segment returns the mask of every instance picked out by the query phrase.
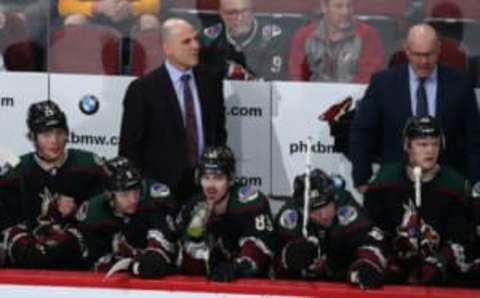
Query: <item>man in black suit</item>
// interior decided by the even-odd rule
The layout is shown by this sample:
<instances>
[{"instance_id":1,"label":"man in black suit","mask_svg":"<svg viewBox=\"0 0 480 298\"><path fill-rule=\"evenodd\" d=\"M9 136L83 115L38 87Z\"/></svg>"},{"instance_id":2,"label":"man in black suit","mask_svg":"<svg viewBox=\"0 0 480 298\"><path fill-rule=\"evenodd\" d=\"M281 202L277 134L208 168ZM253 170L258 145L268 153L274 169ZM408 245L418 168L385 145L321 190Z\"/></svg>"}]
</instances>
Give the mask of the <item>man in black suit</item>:
<instances>
[{"instance_id":1,"label":"man in black suit","mask_svg":"<svg viewBox=\"0 0 480 298\"><path fill-rule=\"evenodd\" d=\"M142 170L144 175L166 184L171 187L175 195L181 200L196 191L193 176L193 171L196 161L206 145L223 145L226 141L223 84L221 76L196 66L198 62L199 44L196 31L191 24L182 19L173 18L165 21L162 26L161 31L166 61L158 69L133 81L128 88L124 100L124 109L121 129L119 154L132 160Z\"/></svg>"},{"instance_id":2,"label":"man in black suit","mask_svg":"<svg viewBox=\"0 0 480 298\"><path fill-rule=\"evenodd\" d=\"M474 92L466 78L450 69L438 64L440 45L436 32L431 26L424 24L417 24L409 30L404 47L409 63L400 65L388 70L377 73L372 76L371 82L360 104L352 125L350 140L350 155L353 165L353 176L354 184L360 192L364 192L372 173L373 152L380 152L381 162L401 161L403 157L402 130L407 119L413 115L429 115L434 117L442 127L445 137L445 142L441 156L441 163L450 166L466 176L473 182L480 180L480 120L479 111Z\"/></svg>"}]
</instances>

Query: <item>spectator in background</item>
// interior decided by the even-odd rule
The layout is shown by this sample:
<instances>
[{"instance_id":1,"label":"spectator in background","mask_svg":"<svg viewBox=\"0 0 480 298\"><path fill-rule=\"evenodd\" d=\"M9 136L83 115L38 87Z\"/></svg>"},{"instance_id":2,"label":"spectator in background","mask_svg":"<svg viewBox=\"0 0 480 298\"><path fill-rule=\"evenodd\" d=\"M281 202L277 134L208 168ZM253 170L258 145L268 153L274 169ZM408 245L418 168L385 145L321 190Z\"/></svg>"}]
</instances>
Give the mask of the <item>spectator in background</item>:
<instances>
[{"instance_id":1,"label":"spectator in background","mask_svg":"<svg viewBox=\"0 0 480 298\"><path fill-rule=\"evenodd\" d=\"M380 288L383 284L383 274L387 263L384 254L384 239L383 232L375 226L366 216L364 211L347 191L341 186L335 184L334 180L319 169L314 169L309 176L310 182L307 225L306 229L307 235L303 235L304 209L304 199L306 183L305 174L296 177L294 181L294 192L292 200L287 201L285 205L281 208L275 220L275 229L278 236L278 248L275 264L276 277L297 279L346 281L361 288Z\"/></svg>"},{"instance_id":2,"label":"spectator in background","mask_svg":"<svg viewBox=\"0 0 480 298\"><path fill-rule=\"evenodd\" d=\"M64 25L83 25L87 23L94 23L107 25L117 29L127 36L140 31L151 29L159 29L160 26L158 16L160 10L161 0L58 0L58 9L60 16L64 17Z\"/></svg>"},{"instance_id":3,"label":"spectator in background","mask_svg":"<svg viewBox=\"0 0 480 298\"><path fill-rule=\"evenodd\" d=\"M287 66L286 64L289 35L280 25L257 18L254 14L254 0L219 0L219 12L222 22L210 26L202 30L200 39L202 48L200 59L201 63L211 66L214 66L224 73L224 78L233 79L248 80L252 79L279 80L286 79Z\"/></svg>"},{"instance_id":4,"label":"spectator in background","mask_svg":"<svg viewBox=\"0 0 480 298\"><path fill-rule=\"evenodd\" d=\"M197 67L199 46L197 33L191 24L182 19L173 18L165 21L161 28L163 47L166 58L165 63L152 72L133 81L129 86L125 95L120 137L119 155L129 158L141 169L146 177L167 184L178 199L183 199L198 191L194 181L193 169L205 145L225 144L226 140L224 99L223 94L223 82L221 76L207 68Z\"/></svg>"},{"instance_id":5,"label":"spectator in background","mask_svg":"<svg viewBox=\"0 0 480 298\"><path fill-rule=\"evenodd\" d=\"M430 25L418 24L409 29L404 47L409 63L396 66L388 70L380 72L372 76L371 82L358 108L351 127L350 146L350 156L353 166L353 181L359 191L364 192L372 173L373 152L380 152L381 163L401 161L403 157L402 150L403 141L401 133L407 119L413 115L429 115L435 117L443 129L446 143L440 155L441 163L450 166L466 176L473 183L480 180L480 116L473 88L468 80L462 75L438 63L440 52L440 45L436 32Z\"/></svg>"},{"instance_id":6,"label":"spectator in background","mask_svg":"<svg viewBox=\"0 0 480 298\"><path fill-rule=\"evenodd\" d=\"M83 267L86 250L83 239L76 227L75 213L79 205L89 198L104 190L104 172L101 166L103 161L92 153L74 149L66 149L68 130L67 120L63 111L53 101L39 101L29 107L27 122L29 131L28 136L34 145L35 151L21 156L19 163L0 177L0 199L5 210L3 214L6 218L0 218L0 231L8 253L8 265L17 267L70 269Z\"/></svg>"},{"instance_id":7,"label":"spectator in background","mask_svg":"<svg viewBox=\"0 0 480 298\"><path fill-rule=\"evenodd\" d=\"M465 246L470 236L466 213L466 199L469 187L465 178L446 166L437 163L443 142L443 134L437 122L430 116L414 116L407 121L403 132L405 161L382 165L378 173L365 194L364 205L373 221L384 231L391 256L387 273L390 282L405 282L410 284L441 285L449 281L453 276L466 273L469 268L465 258Z\"/></svg>"},{"instance_id":8,"label":"spectator in background","mask_svg":"<svg viewBox=\"0 0 480 298\"><path fill-rule=\"evenodd\" d=\"M368 83L372 74L384 67L384 52L380 37L374 29L365 23L355 20L352 4L352 0L321 0L323 16L321 20L308 25L298 30L292 38L291 42L288 65L289 80L340 82Z\"/></svg>"},{"instance_id":9,"label":"spectator in background","mask_svg":"<svg viewBox=\"0 0 480 298\"><path fill-rule=\"evenodd\" d=\"M118 262L129 260L128 272L132 275L144 278L159 278L173 272L176 257L175 232L174 220L176 207L168 187L158 182L142 179L140 172L135 168L129 160L123 157L117 157L106 161L105 168L107 175L107 186L105 192L87 201L81 206L77 215L79 226L86 239L90 261L96 271L107 271Z\"/></svg>"},{"instance_id":10,"label":"spectator in background","mask_svg":"<svg viewBox=\"0 0 480 298\"><path fill-rule=\"evenodd\" d=\"M226 282L243 277L266 277L273 253L274 236L272 218L268 200L263 194L250 186L243 186L235 182L235 159L231 150L227 146L206 147L201 157L197 170L197 182L202 186L201 194L191 197L178 214L177 223L179 231L182 236L181 243L182 251L180 268L182 272L189 274L205 275L212 281Z\"/></svg>"}]
</instances>

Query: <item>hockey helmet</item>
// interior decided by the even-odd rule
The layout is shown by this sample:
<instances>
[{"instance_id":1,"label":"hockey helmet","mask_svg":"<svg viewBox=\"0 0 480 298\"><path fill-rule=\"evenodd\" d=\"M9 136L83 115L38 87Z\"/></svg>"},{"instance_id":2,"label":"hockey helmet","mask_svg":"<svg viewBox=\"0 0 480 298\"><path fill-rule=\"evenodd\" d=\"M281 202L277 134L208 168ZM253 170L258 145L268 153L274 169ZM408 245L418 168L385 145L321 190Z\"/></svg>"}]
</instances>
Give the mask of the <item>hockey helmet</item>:
<instances>
[{"instance_id":1,"label":"hockey helmet","mask_svg":"<svg viewBox=\"0 0 480 298\"><path fill-rule=\"evenodd\" d=\"M403 133L405 141L411 140L417 138L432 137L437 138L442 138L443 136L440 126L434 118L430 116L415 116L408 119L405 126Z\"/></svg>"},{"instance_id":2,"label":"hockey helmet","mask_svg":"<svg viewBox=\"0 0 480 298\"><path fill-rule=\"evenodd\" d=\"M334 182L326 173L319 169L313 169L310 173L310 180L309 203L309 208L314 209L322 207L333 201L336 199L335 184ZM303 204L303 201L305 189L305 180L306 174L302 174L295 177L293 186L294 190L293 197Z\"/></svg>"},{"instance_id":3,"label":"hockey helmet","mask_svg":"<svg viewBox=\"0 0 480 298\"><path fill-rule=\"evenodd\" d=\"M68 132L68 127L66 117L64 112L60 108L57 104L50 100L41 101L33 104L29 108L27 118L27 125L29 129L30 133L37 134L45 131L52 128L62 128Z\"/></svg>"},{"instance_id":4,"label":"hockey helmet","mask_svg":"<svg viewBox=\"0 0 480 298\"><path fill-rule=\"evenodd\" d=\"M141 183L142 179L140 172L126 157L119 156L109 160L105 163L108 178L107 179L107 189L112 192L119 191L125 191L133 189L139 187Z\"/></svg>"},{"instance_id":5,"label":"hockey helmet","mask_svg":"<svg viewBox=\"0 0 480 298\"><path fill-rule=\"evenodd\" d=\"M219 174L217 173L225 174L231 181L234 177L235 173L235 158L231 149L227 146L219 146L215 147L207 147L201 155L199 163L197 167L197 182L199 182L201 176L208 174Z\"/></svg>"}]
</instances>

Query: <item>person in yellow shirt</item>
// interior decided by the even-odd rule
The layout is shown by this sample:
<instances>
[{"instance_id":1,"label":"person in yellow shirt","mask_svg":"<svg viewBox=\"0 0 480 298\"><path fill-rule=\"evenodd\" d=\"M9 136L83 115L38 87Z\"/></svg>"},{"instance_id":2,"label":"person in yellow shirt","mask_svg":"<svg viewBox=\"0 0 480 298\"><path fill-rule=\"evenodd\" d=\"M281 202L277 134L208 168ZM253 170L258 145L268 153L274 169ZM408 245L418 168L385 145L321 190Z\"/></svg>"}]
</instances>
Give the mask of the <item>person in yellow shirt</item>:
<instances>
[{"instance_id":1,"label":"person in yellow shirt","mask_svg":"<svg viewBox=\"0 0 480 298\"><path fill-rule=\"evenodd\" d=\"M131 33L151 29L159 29L160 26L158 18L158 14L160 10L161 0L58 0L58 9L60 16L64 17L64 25L80 25L92 23L107 25L111 26L119 30L123 33L127 32Z\"/></svg>"}]
</instances>

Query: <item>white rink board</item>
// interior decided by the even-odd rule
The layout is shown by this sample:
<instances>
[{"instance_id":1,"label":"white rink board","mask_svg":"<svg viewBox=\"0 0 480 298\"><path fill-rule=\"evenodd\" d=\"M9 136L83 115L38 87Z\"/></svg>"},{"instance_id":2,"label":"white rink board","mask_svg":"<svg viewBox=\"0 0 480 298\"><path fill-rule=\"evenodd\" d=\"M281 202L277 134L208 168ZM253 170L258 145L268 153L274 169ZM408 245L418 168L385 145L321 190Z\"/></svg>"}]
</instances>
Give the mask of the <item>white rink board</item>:
<instances>
[{"instance_id":1,"label":"white rink board","mask_svg":"<svg viewBox=\"0 0 480 298\"><path fill-rule=\"evenodd\" d=\"M346 178L349 189L352 183L350 178L351 168L350 162L341 154L333 153L333 139L330 135L330 131L327 123L318 119L321 114L332 105L350 96L355 99L361 98L365 90L365 85L347 84L300 83L277 82L273 84L272 139L272 188L275 195L287 195L292 193L292 181L295 176L305 171L305 159L307 138L312 137L312 146L311 162L313 167L318 167L324 170L329 174L340 174Z\"/></svg>"},{"instance_id":2,"label":"white rink board","mask_svg":"<svg viewBox=\"0 0 480 298\"><path fill-rule=\"evenodd\" d=\"M30 104L37 101L47 99L48 91L48 75L42 73L4 72L0 72L0 150L14 153L18 155L29 151L32 145L27 138L27 131L26 122L27 110Z\"/></svg>"},{"instance_id":3,"label":"white rink board","mask_svg":"<svg viewBox=\"0 0 480 298\"><path fill-rule=\"evenodd\" d=\"M250 82L228 81L224 85L225 102L227 118L228 144L234 152L237 159L237 175L242 181L256 186L266 193L271 193L270 157L271 140L270 136L271 132L271 91L270 84L258 82Z\"/></svg>"},{"instance_id":4,"label":"white rink board","mask_svg":"<svg viewBox=\"0 0 480 298\"><path fill-rule=\"evenodd\" d=\"M224 83L227 115L228 142L235 152L238 160L237 175L245 181L255 185L266 193L277 195L290 195L292 190L291 182L295 176L305 170L305 143L308 136L313 138L313 150L312 159L313 166L322 168L328 173L338 173L347 178L347 186L351 190L351 166L343 155L331 152L333 141L327 124L318 120L318 116L331 105L351 96L356 100L362 97L366 86L353 84L281 82L250 82L228 81ZM50 88L50 97L57 102L66 111L71 132L70 139L70 146L94 151L104 157L114 157L118 150L118 140L122 111L122 103L125 90L134 77L84 75L4 72L0 76L0 152L6 151L19 155L32 150L32 144L27 140L26 115L28 106L33 102L46 99ZM98 99L99 107L97 112L91 115L84 114L80 108L80 101L86 97ZM476 90L478 100L480 91Z\"/></svg>"},{"instance_id":5,"label":"white rink board","mask_svg":"<svg viewBox=\"0 0 480 298\"><path fill-rule=\"evenodd\" d=\"M287 296L265 295L253 295L239 294L217 293L186 292L178 291L145 290L127 289L112 289L90 288L85 288L41 286L4 285L0 285L0 293L2 297L15 298L33 297L38 298L83 298L87 297L104 298L134 298L171 298L192 298L196 297L203 298L238 298L261 297L271 297L269 298L281 297L285 298Z\"/></svg>"},{"instance_id":6,"label":"white rink board","mask_svg":"<svg viewBox=\"0 0 480 298\"><path fill-rule=\"evenodd\" d=\"M118 138L120 130L120 126L123 107L122 102L128 84L135 78L131 77L88 75L56 74L52 74L50 79L51 87L51 99L59 103L67 115L70 129L70 146L74 148L81 148L93 151L101 156L110 157L114 157L118 151ZM85 100L86 96L94 97L98 99L99 106L96 113L89 115L81 111L80 106L81 99Z\"/></svg>"}]
</instances>

